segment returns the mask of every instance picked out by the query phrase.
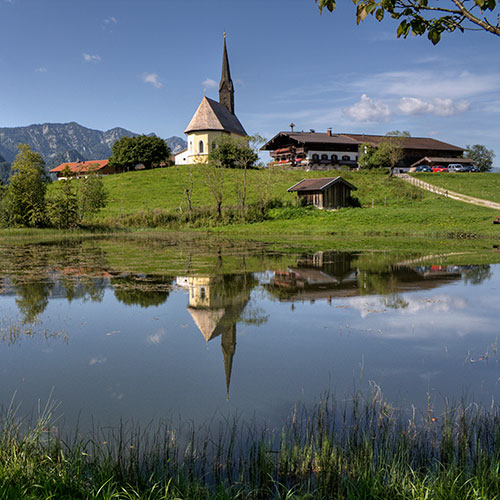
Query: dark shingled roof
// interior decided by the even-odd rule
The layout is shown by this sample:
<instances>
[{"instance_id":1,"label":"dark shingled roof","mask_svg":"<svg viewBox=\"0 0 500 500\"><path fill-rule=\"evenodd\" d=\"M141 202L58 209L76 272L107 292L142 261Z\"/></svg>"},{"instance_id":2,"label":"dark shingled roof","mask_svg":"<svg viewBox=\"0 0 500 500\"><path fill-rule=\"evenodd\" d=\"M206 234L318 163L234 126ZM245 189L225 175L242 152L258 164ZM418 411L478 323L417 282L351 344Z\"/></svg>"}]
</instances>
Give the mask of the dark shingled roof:
<instances>
[{"instance_id":1,"label":"dark shingled roof","mask_svg":"<svg viewBox=\"0 0 500 500\"><path fill-rule=\"evenodd\" d=\"M302 144L340 144L357 145L359 142L345 135L333 134L331 136L325 133L307 132L280 132L265 144L261 149L264 150L273 150L275 149L273 144L275 140L281 136L286 136Z\"/></svg>"},{"instance_id":2,"label":"dark shingled roof","mask_svg":"<svg viewBox=\"0 0 500 500\"><path fill-rule=\"evenodd\" d=\"M387 140L391 136L355 134L332 134L313 132L280 132L263 146L261 150L275 150L274 144L277 138L285 136L302 144L332 144L355 145L366 143L371 143L377 146L382 140ZM463 152L464 149L432 138L414 137L402 138L404 149L411 149L438 150Z\"/></svg>"},{"instance_id":3,"label":"dark shingled roof","mask_svg":"<svg viewBox=\"0 0 500 500\"><path fill-rule=\"evenodd\" d=\"M357 188L353 185L341 177L339 176L334 178L322 178L304 179L299 182L291 187L286 191L290 192L294 192L315 191L322 191L332 185L340 182L344 184L350 188L356 190Z\"/></svg>"},{"instance_id":4,"label":"dark shingled roof","mask_svg":"<svg viewBox=\"0 0 500 500\"><path fill-rule=\"evenodd\" d=\"M403 137L402 142L405 149L449 150L462 151L465 149L432 138L418 137ZM386 140L392 136L369 135L359 134L342 134L360 143L371 143L378 145L381 141Z\"/></svg>"},{"instance_id":5,"label":"dark shingled roof","mask_svg":"<svg viewBox=\"0 0 500 500\"><path fill-rule=\"evenodd\" d=\"M229 132L246 137L247 134L237 117L228 110L224 105L205 96L202 100L192 119L184 132L187 134L194 131L212 130Z\"/></svg>"}]
</instances>

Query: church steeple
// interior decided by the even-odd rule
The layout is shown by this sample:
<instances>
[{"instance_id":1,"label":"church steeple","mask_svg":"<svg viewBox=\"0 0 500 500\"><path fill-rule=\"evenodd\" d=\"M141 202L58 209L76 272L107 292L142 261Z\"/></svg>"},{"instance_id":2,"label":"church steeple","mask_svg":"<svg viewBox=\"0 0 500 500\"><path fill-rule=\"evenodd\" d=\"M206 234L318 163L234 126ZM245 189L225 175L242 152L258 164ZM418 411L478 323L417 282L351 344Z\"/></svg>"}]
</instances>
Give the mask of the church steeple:
<instances>
[{"instance_id":1,"label":"church steeple","mask_svg":"<svg viewBox=\"0 0 500 500\"><path fill-rule=\"evenodd\" d=\"M226 33L224 33L224 45L222 66L222 70L221 79L219 87L219 103L223 104L233 115L234 113L234 86L231 78L226 43Z\"/></svg>"}]
</instances>

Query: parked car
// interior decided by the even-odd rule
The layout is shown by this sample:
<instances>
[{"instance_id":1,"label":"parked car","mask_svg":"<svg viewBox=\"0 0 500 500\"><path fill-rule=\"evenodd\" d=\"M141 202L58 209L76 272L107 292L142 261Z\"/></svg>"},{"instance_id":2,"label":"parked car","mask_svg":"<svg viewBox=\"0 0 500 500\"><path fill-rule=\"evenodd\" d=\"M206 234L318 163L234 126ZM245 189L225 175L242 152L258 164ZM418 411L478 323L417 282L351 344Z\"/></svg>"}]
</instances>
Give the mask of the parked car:
<instances>
[{"instance_id":1,"label":"parked car","mask_svg":"<svg viewBox=\"0 0 500 500\"><path fill-rule=\"evenodd\" d=\"M417 167L416 168L415 172L432 172L432 168L429 166L425 165L421 165Z\"/></svg>"},{"instance_id":2,"label":"parked car","mask_svg":"<svg viewBox=\"0 0 500 500\"><path fill-rule=\"evenodd\" d=\"M464 172L480 172L480 171L477 167L471 166L464 166Z\"/></svg>"},{"instance_id":3,"label":"parked car","mask_svg":"<svg viewBox=\"0 0 500 500\"><path fill-rule=\"evenodd\" d=\"M433 165L432 170L434 172L448 172L448 168L441 165Z\"/></svg>"},{"instance_id":4,"label":"parked car","mask_svg":"<svg viewBox=\"0 0 500 500\"><path fill-rule=\"evenodd\" d=\"M448 171L451 172L465 172L467 171L465 167L462 164L456 163L452 164L449 164L448 167Z\"/></svg>"}]
</instances>

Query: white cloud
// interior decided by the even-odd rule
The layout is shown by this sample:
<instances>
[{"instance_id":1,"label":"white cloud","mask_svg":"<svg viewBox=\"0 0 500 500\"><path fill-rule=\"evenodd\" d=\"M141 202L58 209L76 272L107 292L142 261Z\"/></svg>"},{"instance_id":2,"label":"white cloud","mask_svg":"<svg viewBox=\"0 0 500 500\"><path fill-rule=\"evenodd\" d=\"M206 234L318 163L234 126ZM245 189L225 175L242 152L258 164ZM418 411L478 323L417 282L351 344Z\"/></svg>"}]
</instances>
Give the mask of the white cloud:
<instances>
[{"instance_id":1,"label":"white cloud","mask_svg":"<svg viewBox=\"0 0 500 500\"><path fill-rule=\"evenodd\" d=\"M118 22L117 18L113 16L110 16L104 20L104 23L109 25L110 24L117 24Z\"/></svg>"},{"instance_id":2,"label":"white cloud","mask_svg":"<svg viewBox=\"0 0 500 500\"><path fill-rule=\"evenodd\" d=\"M444 99L436 98L431 101L426 101L418 98L408 97L401 97L398 107L403 114L416 115L429 113L441 116L450 116L467 111L471 104L465 100L455 102L451 99L448 98Z\"/></svg>"},{"instance_id":3,"label":"white cloud","mask_svg":"<svg viewBox=\"0 0 500 500\"><path fill-rule=\"evenodd\" d=\"M161 328L152 334L147 336L147 342L152 345L156 345L160 344L165 336L166 332L163 328Z\"/></svg>"},{"instance_id":4,"label":"white cloud","mask_svg":"<svg viewBox=\"0 0 500 500\"><path fill-rule=\"evenodd\" d=\"M375 122L387 120L391 114L390 108L384 102L374 100L363 93L359 102L343 110L346 115L356 121L363 122Z\"/></svg>"},{"instance_id":5,"label":"white cloud","mask_svg":"<svg viewBox=\"0 0 500 500\"><path fill-rule=\"evenodd\" d=\"M208 78L202 82L202 86L206 88L214 88L218 86L217 82L215 80Z\"/></svg>"},{"instance_id":6,"label":"white cloud","mask_svg":"<svg viewBox=\"0 0 500 500\"><path fill-rule=\"evenodd\" d=\"M376 95L394 95L403 97L410 95L423 99L432 99L436 98L449 99L463 99L475 95L482 95L488 92L500 92L500 73L494 73L472 74L468 72L441 72L429 71L410 71L386 72L363 77L350 83L364 92L367 88Z\"/></svg>"},{"instance_id":7,"label":"white cloud","mask_svg":"<svg viewBox=\"0 0 500 500\"><path fill-rule=\"evenodd\" d=\"M35 72L44 73L48 71L49 70L45 67L40 67L36 69Z\"/></svg>"},{"instance_id":8,"label":"white cloud","mask_svg":"<svg viewBox=\"0 0 500 500\"><path fill-rule=\"evenodd\" d=\"M89 365L92 366L99 364L104 364L107 360L107 358L106 357L100 358L93 357L89 362Z\"/></svg>"},{"instance_id":9,"label":"white cloud","mask_svg":"<svg viewBox=\"0 0 500 500\"><path fill-rule=\"evenodd\" d=\"M87 62L99 62L101 61L101 57L98 55L93 55L86 53L84 53L83 56L84 61Z\"/></svg>"},{"instance_id":10,"label":"white cloud","mask_svg":"<svg viewBox=\"0 0 500 500\"><path fill-rule=\"evenodd\" d=\"M154 73L145 73L142 78L145 83L149 83L157 88L161 88L164 86L163 85L159 80L158 74Z\"/></svg>"}]
</instances>

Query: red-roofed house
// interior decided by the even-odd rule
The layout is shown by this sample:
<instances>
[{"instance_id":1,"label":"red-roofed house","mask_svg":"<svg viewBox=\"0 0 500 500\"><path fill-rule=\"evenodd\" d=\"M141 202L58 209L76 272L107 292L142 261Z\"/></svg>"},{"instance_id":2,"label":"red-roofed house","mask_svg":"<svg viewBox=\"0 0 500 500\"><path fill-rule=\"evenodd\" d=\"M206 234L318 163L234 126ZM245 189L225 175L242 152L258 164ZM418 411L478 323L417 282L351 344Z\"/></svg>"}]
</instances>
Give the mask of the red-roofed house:
<instances>
[{"instance_id":1,"label":"red-roofed house","mask_svg":"<svg viewBox=\"0 0 500 500\"><path fill-rule=\"evenodd\" d=\"M121 173L124 171L123 167L111 167L109 164L109 160L97 160L93 161L87 161L69 162L63 163L51 170L50 173L56 173L59 180L65 178L63 173L67 167L74 176L84 176L90 173L97 173L100 175L109 175Z\"/></svg>"}]
</instances>

